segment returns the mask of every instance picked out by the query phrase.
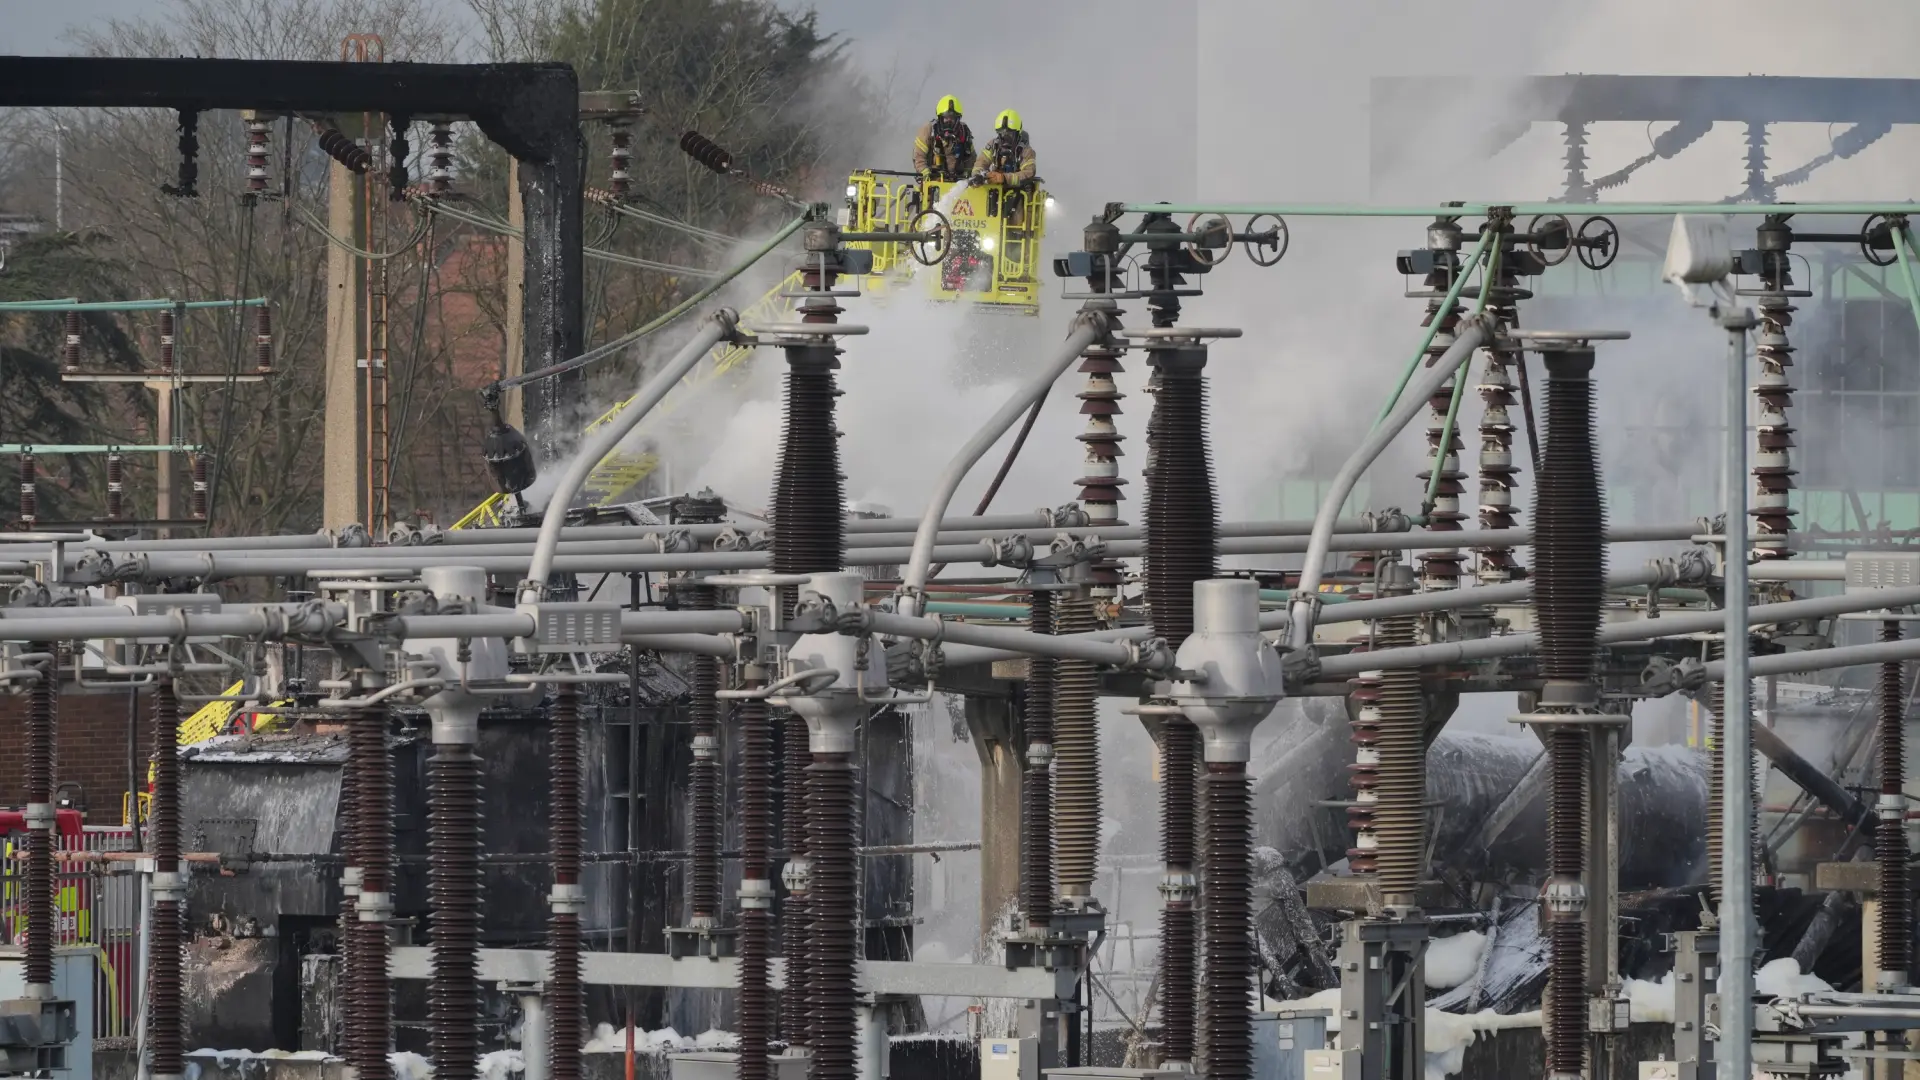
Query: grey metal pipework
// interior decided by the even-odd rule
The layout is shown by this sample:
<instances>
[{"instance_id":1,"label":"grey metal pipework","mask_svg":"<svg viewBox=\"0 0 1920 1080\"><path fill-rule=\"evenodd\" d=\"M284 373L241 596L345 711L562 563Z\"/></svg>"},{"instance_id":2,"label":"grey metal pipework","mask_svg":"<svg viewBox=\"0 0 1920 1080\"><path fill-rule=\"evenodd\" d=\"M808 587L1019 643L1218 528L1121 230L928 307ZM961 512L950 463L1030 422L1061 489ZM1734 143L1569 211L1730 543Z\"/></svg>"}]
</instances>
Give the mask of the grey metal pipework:
<instances>
[{"instance_id":1,"label":"grey metal pipework","mask_svg":"<svg viewBox=\"0 0 1920 1080\"><path fill-rule=\"evenodd\" d=\"M1521 604L1531 598L1533 583L1528 581L1440 590L1338 604L1322 610L1315 622L1322 624L1365 621L1405 614L1418 614L1499 604ZM1675 584L1679 579L1671 565L1656 563L1625 571L1610 573L1606 581L1610 587ZM1289 624L1290 612L1270 611L1261 614L1258 627L1263 631L1281 630Z\"/></svg>"},{"instance_id":2,"label":"grey metal pipework","mask_svg":"<svg viewBox=\"0 0 1920 1080\"><path fill-rule=\"evenodd\" d=\"M402 638L513 638L529 636L536 631L532 615L517 613L475 614L397 616L391 624L395 634ZM621 616L621 634L674 633L707 634L737 633L747 628L747 617L737 610L710 611L657 611L623 612Z\"/></svg>"},{"instance_id":3,"label":"grey metal pipework","mask_svg":"<svg viewBox=\"0 0 1920 1080\"><path fill-rule=\"evenodd\" d=\"M1245 764L1250 758L1251 733L1285 695L1283 666L1279 654L1258 631L1259 585L1248 579L1213 579L1194 582L1194 630L1177 651L1176 669L1199 677L1174 681L1173 698L1185 714L1202 732L1204 761Z\"/></svg>"},{"instance_id":4,"label":"grey metal pipework","mask_svg":"<svg viewBox=\"0 0 1920 1080\"><path fill-rule=\"evenodd\" d=\"M622 634L623 643L659 652L696 654L727 658L733 658L738 651L733 641L727 638L701 634Z\"/></svg>"},{"instance_id":5,"label":"grey metal pipework","mask_svg":"<svg viewBox=\"0 0 1920 1080\"><path fill-rule=\"evenodd\" d=\"M650 382L607 424L592 434L568 467L549 498L527 577L518 592L523 602L538 601L553 570L554 555L572 498L602 459L609 454L718 342L734 334L739 315L724 307L707 318L696 333Z\"/></svg>"},{"instance_id":6,"label":"grey metal pipework","mask_svg":"<svg viewBox=\"0 0 1920 1080\"><path fill-rule=\"evenodd\" d=\"M1747 577L1753 581L1845 581L1847 576L1845 560L1832 559L1828 560L1768 560L1747 566Z\"/></svg>"},{"instance_id":7,"label":"grey metal pipework","mask_svg":"<svg viewBox=\"0 0 1920 1080\"><path fill-rule=\"evenodd\" d=\"M1136 660L1136 650L1123 643L1118 637L1095 641L1086 636L1051 636L1010 628L946 621L934 616L913 616L885 613L869 609L865 619L869 630L889 636L987 646L1004 650L1011 656L1039 656L1084 661L1113 666L1127 666ZM1141 630L1128 636L1143 640L1151 635Z\"/></svg>"},{"instance_id":8,"label":"grey metal pipework","mask_svg":"<svg viewBox=\"0 0 1920 1080\"><path fill-rule=\"evenodd\" d=\"M1075 327L1053 357L994 414L955 456L938 477L917 532L898 593L897 610L908 616L919 614L922 594L932 565L939 524L960 484L972 467L1091 345L1110 337L1114 322L1107 312L1085 310L1076 316Z\"/></svg>"},{"instance_id":9,"label":"grey metal pipework","mask_svg":"<svg viewBox=\"0 0 1920 1080\"><path fill-rule=\"evenodd\" d=\"M882 704L890 694L884 652L875 655L865 634L850 635L833 632L799 636L787 653L790 671L834 671L833 682L802 692L797 688L785 695L786 704L808 724L810 753L819 754L854 754L857 750L857 725L873 705ZM856 572L832 572L813 575L801 593L796 618L809 607L834 614L861 610L865 579Z\"/></svg>"},{"instance_id":10,"label":"grey metal pipework","mask_svg":"<svg viewBox=\"0 0 1920 1080\"><path fill-rule=\"evenodd\" d=\"M1454 343L1403 392L1399 403L1383 423L1377 425L1337 473L1319 510L1293 603L1288 643L1294 651L1306 651L1312 643L1314 618L1319 606L1318 588L1332 533L1330 527L1361 476L1415 416L1428 409L1428 398L1455 373L1489 335L1488 323L1478 314L1462 319Z\"/></svg>"},{"instance_id":11,"label":"grey metal pipework","mask_svg":"<svg viewBox=\"0 0 1920 1080\"><path fill-rule=\"evenodd\" d=\"M1753 678L1897 661L1911 661L1920 658L1920 639L1910 638L1895 642L1807 650L1754 657L1748 661L1749 676ZM1727 665L1722 659L1703 664L1705 679L1711 683L1725 679Z\"/></svg>"},{"instance_id":12,"label":"grey metal pipework","mask_svg":"<svg viewBox=\"0 0 1920 1080\"><path fill-rule=\"evenodd\" d=\"M1352 654L1325 658L1319 664L1321 677L1338 677L1384 668L1416 667L1525 654L1538 645L1538 634L1526 633ZM1920 586L1881 590L1874 594L1852 594L1753 606L1745 609L1749 624L1775 623L1920 603ZM1665 614L1660 617L1602 624L1598 636L1599 643L1606 644L1719 631L1726 625L1725 610Z\"/></svg>"}]
</instances>

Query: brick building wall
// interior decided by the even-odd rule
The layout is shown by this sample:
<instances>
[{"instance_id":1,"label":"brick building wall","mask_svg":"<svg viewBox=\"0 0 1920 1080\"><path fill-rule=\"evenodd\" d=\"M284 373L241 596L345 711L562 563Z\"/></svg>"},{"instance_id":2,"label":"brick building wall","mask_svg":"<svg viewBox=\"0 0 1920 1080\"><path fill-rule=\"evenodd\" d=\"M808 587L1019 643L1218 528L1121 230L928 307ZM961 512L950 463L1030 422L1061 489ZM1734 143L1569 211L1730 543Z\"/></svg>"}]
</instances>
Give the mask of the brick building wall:
<instances>
[{"instance_id":1,"label":"brick building wall","mask_svg":"<svg viewBox=\"0 0 1920 1080\"><path fill-rule=\"evenodd\" d=\"M121 820L122 797L128 788L128 696L124 693L66 693L61 696L58 708L55 772L56 784L71 783L80 787L74 798L84 806L88 824L118 824ZM17 808L25 802L26 728L26 696L0 694L0 807ZM144 786L147 759L151 748L151 706L143 696L138 713L139 783Z\"/></svg>"}]
</instances>

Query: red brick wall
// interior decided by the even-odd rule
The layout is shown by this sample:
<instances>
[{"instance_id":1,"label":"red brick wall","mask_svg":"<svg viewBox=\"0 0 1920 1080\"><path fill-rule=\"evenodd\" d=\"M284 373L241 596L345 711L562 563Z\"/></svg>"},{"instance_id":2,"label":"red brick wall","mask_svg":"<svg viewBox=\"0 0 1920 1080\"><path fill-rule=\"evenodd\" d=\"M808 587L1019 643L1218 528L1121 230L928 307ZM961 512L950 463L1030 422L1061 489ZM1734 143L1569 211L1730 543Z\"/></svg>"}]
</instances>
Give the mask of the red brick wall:
<instances>
[{"instance_id":1,"label":"red brick wall","mask_svg":"<svg viewBox=\"0 0 1920 1080\"><path fill-rule=\"evenodd\" d=\"M88 824L117 824L121 819L122 797L128 786L128 701L125 693L89 694L68 692L59 702L55 768L56 783L73 782L81 787L76 797L85 803ZM25 696L0 694L0 807L17 808L25 802ZM139 781L144 784L147 757L151 747L151 707L143 697L139 714Z\"/></svg>"}]
</instances>

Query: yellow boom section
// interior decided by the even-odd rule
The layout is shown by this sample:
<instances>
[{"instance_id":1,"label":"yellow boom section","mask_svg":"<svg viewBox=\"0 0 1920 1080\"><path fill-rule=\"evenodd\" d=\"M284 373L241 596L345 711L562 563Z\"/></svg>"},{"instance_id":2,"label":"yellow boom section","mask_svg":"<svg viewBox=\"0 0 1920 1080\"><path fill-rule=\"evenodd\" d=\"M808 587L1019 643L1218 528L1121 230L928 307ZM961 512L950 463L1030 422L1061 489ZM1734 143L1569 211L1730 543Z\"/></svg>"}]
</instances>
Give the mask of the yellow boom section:
<instances>
[{"instance_id":1,"label":"yellow boom section","mask_svg":"<svg viewBox=\"0 0 1920 1080\"><path fill-rule=\"evenodd\" d=\"M617 451L600 460L584 484L585 505L602 506L611 503L652 474L658 468L658 457L648 452L632 453ZM790 295L802 284L797 270L743 312L742 323L779 321L793 306ZM753 347L724 341L710 352L708 362L693 375L691 381L698 383L726 376L751 357ZM455 529L498 527L509 497L495 492L453 525ZM616 404L587 426L584 433L591 433L613 419L632 402L631 397ZM660 406L663 411L671 410L671 397Z\"/></svg>"}]
</instances>

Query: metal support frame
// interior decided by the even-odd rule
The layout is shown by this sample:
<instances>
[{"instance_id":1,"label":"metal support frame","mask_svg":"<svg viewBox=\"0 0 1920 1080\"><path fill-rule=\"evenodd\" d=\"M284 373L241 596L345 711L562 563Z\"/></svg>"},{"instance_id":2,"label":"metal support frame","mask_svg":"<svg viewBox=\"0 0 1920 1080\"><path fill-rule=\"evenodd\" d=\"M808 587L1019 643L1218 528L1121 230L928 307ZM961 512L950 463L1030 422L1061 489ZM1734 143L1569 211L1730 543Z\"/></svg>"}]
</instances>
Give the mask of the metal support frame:
<instances>
[{"instance_id":1,"label":"metal support frame","mask_svg":"<svg viewBox=\"0 0 1920 1080\"><path fill-rule=\"evenodd\" d=\"M1715 1043L1707 1034L1709 1027L1717 1027L1717 995L1714 990L1719 977L1719 935L1714 929L1676 932L1673 973L1674 991L1674 1036L1675 1060L1679 1067L1678 1080L1712 1080L1715 1076Z\"/></svg>"},{"instance_id":2,"label":"metal support frame","mask_svg":"<svg viewBox=\"0 0 1920 1080\"><path fill-rule=\"evenodd\" d=\"M6 57L0 63L0 106L51 108L146 107L197 113L221 108L301 115L372 113L411 118L466 117L519 162L519 188L525 208L525 333L529 368L546 367L583 352L583 166L580 156L578 79L570 65L552 63L446 64L325 62L186 58ZM537 440L551 456L571 400L585 384L578 370L527 386L524 411Z\"/></svg>"},{"instance_id":3,"label":"metal support frame","mask_svg":"<svg viewBox=\"0 0 1920 1080\"><path fill-rule=\"evenodd\" d=\"M1360 1080L1418 1080L1425 1075L1424 1014L1425 1010L1424 955L1430 939L1428 923L1421 919L1399 920L1364 919L1345 922L1339 956L1341 979L1342 1053L1358 1053Z\"/></svg>"}]
</instances>

